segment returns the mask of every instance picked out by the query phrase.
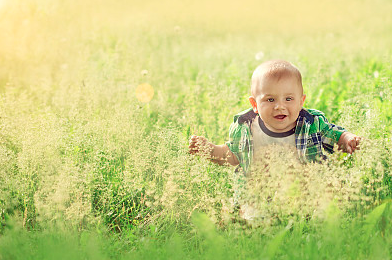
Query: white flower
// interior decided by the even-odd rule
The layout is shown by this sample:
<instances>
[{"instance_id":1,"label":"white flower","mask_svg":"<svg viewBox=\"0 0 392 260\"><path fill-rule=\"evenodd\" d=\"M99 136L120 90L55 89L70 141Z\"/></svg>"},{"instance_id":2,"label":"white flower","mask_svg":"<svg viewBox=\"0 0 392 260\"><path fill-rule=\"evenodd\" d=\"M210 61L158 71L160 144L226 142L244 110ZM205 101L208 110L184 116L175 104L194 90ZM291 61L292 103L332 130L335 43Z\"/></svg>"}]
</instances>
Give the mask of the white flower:
<instances>
[{"instance_id":1,"label":"white flower","mask_svg":"<svg viewBox=\"0 0 392 260\"><path fill-rule=\"evenodd\" d=\"M374 74L374 78L378 78L379 76L379 72L378 71L374 71L373 76Z\"/></svg>"},{"instance_id":2,"label":"white flower","mask_svg":"<svg viewBox=\"0 0 392 260\"><path fill-rule=\"evenodd\" d=\"M146 76L148 74L148 70L142 70L141 73L141 75Z\"/></svg>"},{"instance_id":3,"label":"white flower","mask_svg":"<svg viewBox=\"0 0 392 260\"><path fill-rule=\"evenodd\" d=\"M260 51L261 52L259 52L255 55L255 59L258 60L262 60L264 56L264 53Z\"/></svg>"}]
</instances>

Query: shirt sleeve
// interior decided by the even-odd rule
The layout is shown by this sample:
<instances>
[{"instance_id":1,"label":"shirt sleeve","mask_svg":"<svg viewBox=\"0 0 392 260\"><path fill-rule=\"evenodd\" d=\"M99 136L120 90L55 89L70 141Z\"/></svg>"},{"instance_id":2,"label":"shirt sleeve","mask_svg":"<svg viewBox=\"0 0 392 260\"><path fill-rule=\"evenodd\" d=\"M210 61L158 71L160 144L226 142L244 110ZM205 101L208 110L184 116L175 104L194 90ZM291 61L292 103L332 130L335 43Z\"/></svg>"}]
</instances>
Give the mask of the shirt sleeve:
<instances>
[{"instance_id":1,"label":"shirt sleeve","mask_svg":"<svg viewBox=\"0 0 392 260\"><path fill-rule=\"evenodd\" d=\"M229 129L229 140L225 143L229 148L229 149L237 158L241 166L243 164L243 160L242 155L240 151L241 130L241 128L237 122L233 122L235 123L232 123Z\"/></svg>"},{"instance_id":2,"label":"shirt sleeve","mask_svg":"<svg viewBox=\"0 0 392 260\"><path fill-rule=\"evenodd\" d=\"M328 122L328 121L324 115L320 115L319 118L319 125L322 136L322 142L323 146L327 151L332 153L334 145L337 144L341 136L346 130L342 127Z\"/></svg>"}]
</instances>

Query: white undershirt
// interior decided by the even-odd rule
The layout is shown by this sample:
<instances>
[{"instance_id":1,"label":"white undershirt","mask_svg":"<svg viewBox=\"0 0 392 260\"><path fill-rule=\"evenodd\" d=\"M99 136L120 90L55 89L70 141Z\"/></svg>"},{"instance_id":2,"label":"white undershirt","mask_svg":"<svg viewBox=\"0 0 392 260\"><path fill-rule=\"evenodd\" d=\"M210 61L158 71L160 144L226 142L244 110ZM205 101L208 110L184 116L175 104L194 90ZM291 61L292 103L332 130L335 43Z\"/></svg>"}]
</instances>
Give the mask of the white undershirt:
<instances>
[{"instance_id":1,"label":"white undershirt","mask_svg":"<svg viewBox=\"0 0 392 260\"><path fill-rule=\"evenodd\" d=\"M253 160L257 160L262 154L263 150L269 149L273 147L280 147L287 150L291 154L296 151L295 138L294 130L284 133L276 133L269 131L265 126L263 122L261 127L259 121L259 116L256 116L252 123L251 128L251 132L253 139L253 150L254 148Z\"/></svg>"},{"instance_id":2,"label":"white undershirt","mask_svg":"<svg viewBox=\"0 0 392 260\"><path fill-rule=\"evenodd\" d=\"M254 148L257 148L271 144L283 144L283 143L291 145L295 147L295 136L293 132L291 135L285 136L273 137L269 135L263 131L259 124L259 117L257 116L253 121L253 122L251 126L251 131L253 138L253 142ZM274 134L279 135L279 132Z\"/></svg>"},{"instance_id":3,"label":"white undershirt","mask_svg":"<svg viewBox=\"0 0 392 260\"><path fill-rule=\"evenodd\" d=\"M256 168L250 170L257 170L257 163L262 161L263 156L268 152L277 153L280 155L287 155L292 157L296 153L295 142L295 138L294 129L288 132L284 133L276 133L269 131L261 120L262 126L260 126L259 121L259 116L256 116L251 125L251 132L253 139L253 147L254 151L252 165L256 164ZM256 218L262 216L261 212L254 207L252 203L246 202L240 206L240 216L246 220L251 221Z\"/></svg>"}]
</instances>

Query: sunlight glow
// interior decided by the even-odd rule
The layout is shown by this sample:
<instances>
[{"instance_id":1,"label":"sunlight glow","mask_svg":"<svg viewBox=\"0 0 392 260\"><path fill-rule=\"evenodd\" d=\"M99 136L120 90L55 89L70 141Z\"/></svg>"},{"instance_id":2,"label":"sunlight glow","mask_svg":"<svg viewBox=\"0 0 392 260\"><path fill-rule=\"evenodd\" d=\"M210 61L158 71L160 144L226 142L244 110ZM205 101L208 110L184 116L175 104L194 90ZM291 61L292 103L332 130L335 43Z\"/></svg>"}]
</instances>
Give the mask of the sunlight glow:
<instances>
[{"instance_id":1,"label":"sunlight glow","mask_svg":"<svg viewBox=\"0 0 392 260\"><path fill-rule=\"evenodd\" d=\"M0 9L4 7L6 3L7 0L0 0Z\"/></svg>"},{"instance_id":2,"label":"sunlight glow","mask_svg":"<svg viewBox=\"0 0 392 260\"><path fill-rule=\"evenodd\" d=\"M154 95L154 91L153 87L150 84L146 83L142 83L144 84L140 84L136 89L136 96L139 101L145 103L147 103L151 101Z\"/></svg>"}]
</instances>

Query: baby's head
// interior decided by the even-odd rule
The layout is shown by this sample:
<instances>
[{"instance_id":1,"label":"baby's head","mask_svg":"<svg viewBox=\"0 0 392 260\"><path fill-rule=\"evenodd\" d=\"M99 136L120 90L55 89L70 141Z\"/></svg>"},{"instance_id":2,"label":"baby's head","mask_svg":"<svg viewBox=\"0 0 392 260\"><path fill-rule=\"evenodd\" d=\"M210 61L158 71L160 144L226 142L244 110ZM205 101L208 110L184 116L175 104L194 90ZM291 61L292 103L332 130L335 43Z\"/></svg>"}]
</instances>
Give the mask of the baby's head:
<instances>
[{"instance_id":1,"label":"baby's head","mask_svg":"<svg viewBox=\"0 0 392 260\"><path fill-rule=\"evenodd\" d=\"M254 111L259 114L260 117L266 126L270 131L282 133L292 130L296 125L297 119L304 103L306 96L303 94L302 79L300 72L295 66L288 62L283 60L271 60L263 63L257 67L252 76L251 87L251 95L249 99Z\"/></svg>"}]
</instances>

